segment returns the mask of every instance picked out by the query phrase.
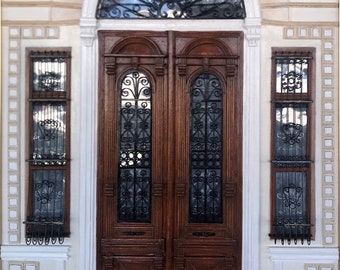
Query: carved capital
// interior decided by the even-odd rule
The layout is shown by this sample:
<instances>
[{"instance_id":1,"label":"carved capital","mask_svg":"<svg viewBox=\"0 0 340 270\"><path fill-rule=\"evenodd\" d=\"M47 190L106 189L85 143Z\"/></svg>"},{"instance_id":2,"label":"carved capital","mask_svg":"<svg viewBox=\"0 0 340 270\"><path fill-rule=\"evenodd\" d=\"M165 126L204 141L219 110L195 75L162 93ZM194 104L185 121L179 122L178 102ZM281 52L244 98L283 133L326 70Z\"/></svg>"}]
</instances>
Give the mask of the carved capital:
<instances>
[{"instance_id":1,"label":"carved capital","mask_svg":"<svg viewBox=\"0 0 340 270\"><path fill-rule=\"evenodd\" d=\"M93 45L93 41L94 41L96 37L97 23L97 19L81 18L80 23L80 36L83 43L86 47L90 47Z\"/></svg>"},{"instance_id":2,"label":"carved capital","mask_svg":"<svg viewBox=\"0 0 340 270\"><path fill-rule=\"evenodd\" d=\"M116 67L115 63L106 63L105 65L106 73L109 75L114 75L115 73Z\"/></svg>"},{"instance_id":3,"label":"carved capital","mask_svg":"<svg viewBox=\"0 0 340 270\"><path fill-rule=\"evenodd\" d=\"M237 66L233 64L227 64L226 67L226 72L228 77L234 77L236 74Z\"/></svg>"},{"instance_id":4,"label":"carved capital","mask_svg":"<svg viewBox=\"0 0 340 270\"><path fill-rule=\"evenodd\" d=\"M248 45L251 47L255 47L259 46L259 42L261 37L261 22L260 18L247 18L245 21L245 27L247 30L245 36L246 34L246 38L248 41Z\"/></svg>"},{"instance_id":5,"label":"carved capital","mask_svg":"<svg viewBox=\"0 0 340 270\"><path fill-rule=\"evenodd\" d=\"M178 74L181 76L186 76L187 69L186 71L187 66L182 64L181 64L177 66L178 70Z\"/></svg>"},{"instance_id":6,"label":"carved capital","mask_svg":"<svg viewBox=\"0 0 340 270\"><path fill-rule=\"evenodd\" d=\"M153 195L157 197L162 197L163 195L163 184L161 183L154 183L153 186Z\"/></svg>"},{"instance_id":7,"label":"carved capital","mask_svg":"<svg viewBox=\"0 0 340 270\"><path fill-rule=\"evenodd\" d=\"M185 183L177 183L176 186L176 193L177 197L184 197L185 195L186 187Z\"/></svg>"},{"instance_id":8,"label":"carved capital","mask_svg":"<svg viewBox=\"0 0 340 270\"><path fill-rule=\"evenodd\" d=\"M113 197L115 193L115 188L114 184L110 184L108 183L104 185L104 192L105 196L109 197Z\"/></svg>"}]
</instances>

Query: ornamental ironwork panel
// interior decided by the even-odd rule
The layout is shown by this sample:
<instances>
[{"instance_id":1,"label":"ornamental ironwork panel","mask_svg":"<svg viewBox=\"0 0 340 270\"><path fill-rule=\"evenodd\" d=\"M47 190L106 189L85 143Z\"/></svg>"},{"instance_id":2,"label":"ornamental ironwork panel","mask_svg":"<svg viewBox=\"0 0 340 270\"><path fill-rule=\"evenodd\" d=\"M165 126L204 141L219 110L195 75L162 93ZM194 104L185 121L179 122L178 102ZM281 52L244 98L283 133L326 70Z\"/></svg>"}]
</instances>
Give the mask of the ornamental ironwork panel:
<instances>
[{"instance_id":1,"label":"ornamental ironwork panel","mask_svg":"<svg viewBox=\"0 0 340 270\"><path fill-rule=\"evenodd\" d=\"M307 142L308 122L307 124L308 118L307 112L308 104L304 103L276 103L275 106L276 114L275 137L275 161L308 161L307 152ZM303 165L303 163L299 164L295 164L294 166L298 166ZM290 165L287 162L286 166ZM309 165L305 162L304 165Z\"/></svg>"},{"instance_id":2,"label":"ornamental ironwork panel","mask_svg":"<svg viewBox=\"0 0 340 270\"><path fill-rule=\"evenodd\" d=\"M275 59L276 63L276 93L286 93L290 94L307 93L308 91L308 70L309 62L310 58L306 57L284 57Z\"/></svg>"},{"instance_id":3,"label":"ornamental ironwork panel","mask_svg":"<svg viewBox=\"0 0 340 270\"><path fill-rule=\"evenodd\" d=\"M66 102L35 102L32 107L33 117L33 144L30 163L33 165L66 165Z\"/></svg>"},{"instance_id":4,"label":"ornamental ironwork panel","mask_svg":"<svg viewBox=\"0 0 340 270\"><path fill-rule=\"evenodd\" d=\"M133 222L150 222L151 218L151 172L152 142L151 137L152 133L151 86L150 82L147 76L141 72L137 71L133 71L125 76L121 82L120 97L120 154L118 204L118 222L128 221Z\"/></svg>"},{"instance_id":5,"label":"ornamental ironwork panel","mask_svg":"<svg viewBox=\"0 0 340 270\"><path fill-rule=\"evenodd\" d=\"M35 170L33 174L32 192L33 196L32 209L32 216L28 216L25 222L26 226L26 244L46 244L50 243L55 244L58 240L58 243L63 243L65 231L64 224L65 215L64 211L65 205L65 174L64 170Z\"/></svg>"},{"instance_id":6,"label":"ornamental ironwork panel","mask_svg":"<svg viewBox=\"0 0 340 270\"><path fill-rule=\"evenodd\" d=\"M220 81L213 73L202 73L193 82L191 86L190 125L190 175L189 222L194 223L222 223L222 169L223 147L222 143L223 135L223 101L222 103L223 92Z\"/></svg>"},{"instance_id":7,"label":"ornamental ironwork panel","mask_svg":"<svg viewBox=\"0 0 340 270\"><path fill-rule=\"evenodd\" d=\"M245 6L243 0L174 0L99 0L97 10L96 17L99 19L177 19L244 19L246 16Z\"/></svg>"},{"instance_id":8,"label":"ornamental ironwork panel","mask_svg":"<svg viewBox=\"0 0 340 270\"><path fill-rule=\"evenodd\" d=\"M276 204L275 221L274 225L276 234L272 235L275 239L285 239L292 240L296 243L298 239L306 239L310 243L311 238L310 229L311 231L310 217L308 216L307 203L307 180L305 172L276 172Z\"/></svg>"},{"instance_id":9,"label":"ornamental ironwork panel","mask_svg":"<svg viewBox=\"0 0 340 270\"><path fill-rule=\"evenodd\" d=\"M33 77L32 84L33 91L51 92L52 91L65 91L66 81L66 57L45 56L43 57L32 57L33 71Z\"/></svg>"}]
</instances>

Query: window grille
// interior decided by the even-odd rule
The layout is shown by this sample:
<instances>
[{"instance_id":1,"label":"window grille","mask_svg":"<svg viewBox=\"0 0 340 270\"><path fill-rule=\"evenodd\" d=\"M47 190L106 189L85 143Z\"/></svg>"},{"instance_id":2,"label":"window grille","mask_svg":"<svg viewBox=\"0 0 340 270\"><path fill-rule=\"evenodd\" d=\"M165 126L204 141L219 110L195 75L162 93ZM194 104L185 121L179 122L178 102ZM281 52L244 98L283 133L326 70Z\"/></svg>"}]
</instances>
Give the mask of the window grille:
<instances>
[{"instance_id":1,"label":"window grille","mask_svg":"<svg viewBox=\"0 0 340 270\"><path fill-rule=\"evenodd\" d=\"M70 131L70 49L47 51L28 49L29 90L28 109L28 148L29 156L27 160L28 166L28 198L26 226L26 243L35 245L63 243L64 239L69 233L69 199L70 147L69 143Z\"/></svg>"},{"instance_id":2,"label":"window grille","mask_svg":"<svg viewBox=\"0 0 340 270\"><path fill-rule=\"evenodd\" d=\"M289 245L293 241L296 245L298 241L310 243L312 236L311 188L313 181L313 157L314 153L312 144L313 140L313 99L314 95L313 86L313 63L314 49L307 48L294 50L284 49L273 49L272 70L272 165L271 173L272 177L271 189L272 195L272 223L270 236L276 241L280 240L284 245L285 239Z\"/></svg>"},{"instance_id":3,"label":"window grille","mask_svg":"<svg viewBox=\"0 0 340 270\"><path fill-rule=\"evenodd\" d=\"M99 0L98 3L96 15L98 19L244 19L246 15L244 0L197 0L193 1L181 0L171 0L167 1L155 0L150 0L146 1L142 0Z\"/></svg>"}]
</instances>

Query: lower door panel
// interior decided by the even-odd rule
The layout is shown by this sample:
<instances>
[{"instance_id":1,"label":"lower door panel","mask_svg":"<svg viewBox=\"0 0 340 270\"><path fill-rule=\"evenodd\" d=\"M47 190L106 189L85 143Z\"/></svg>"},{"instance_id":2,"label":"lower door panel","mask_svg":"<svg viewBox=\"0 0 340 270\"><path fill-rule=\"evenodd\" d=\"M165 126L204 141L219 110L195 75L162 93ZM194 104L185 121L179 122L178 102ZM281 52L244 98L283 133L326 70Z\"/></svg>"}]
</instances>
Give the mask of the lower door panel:
<instances>
[{"instance_id":1,"label":"lower door panel","mask_svg":"<svg viewBox=\"0 0 340 270\"><path fill-rule=\"evenodd\" d=\"M144 257L134 256L119 256L105 257L104 255L103 259L104 261L103 266L104 264L104 269L109 270L149 270L164 269L164 261L163 257L148 257L142 256Z\"/></svg>"}]
</instances>

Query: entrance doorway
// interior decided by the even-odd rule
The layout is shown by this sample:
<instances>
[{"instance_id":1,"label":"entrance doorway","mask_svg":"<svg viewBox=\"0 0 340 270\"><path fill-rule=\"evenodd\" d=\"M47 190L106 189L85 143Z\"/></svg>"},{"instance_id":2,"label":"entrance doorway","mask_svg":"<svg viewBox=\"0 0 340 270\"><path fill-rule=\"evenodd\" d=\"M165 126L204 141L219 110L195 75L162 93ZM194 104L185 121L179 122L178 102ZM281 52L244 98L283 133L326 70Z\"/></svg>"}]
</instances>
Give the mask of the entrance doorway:
<instances>
[{"instance_id":1,"label":"entrance doorway","mask_svg":"<svg viewBox=\"0 0 340 270\"><path fill-rule=\"evenodd\" d=\"M97 269L144 269L195 269L199 270L214 269L241 269L242 255L242 98L243 32L193 32L99 31L99 86L97 220Z\"/></svg>"}]
</instances>

